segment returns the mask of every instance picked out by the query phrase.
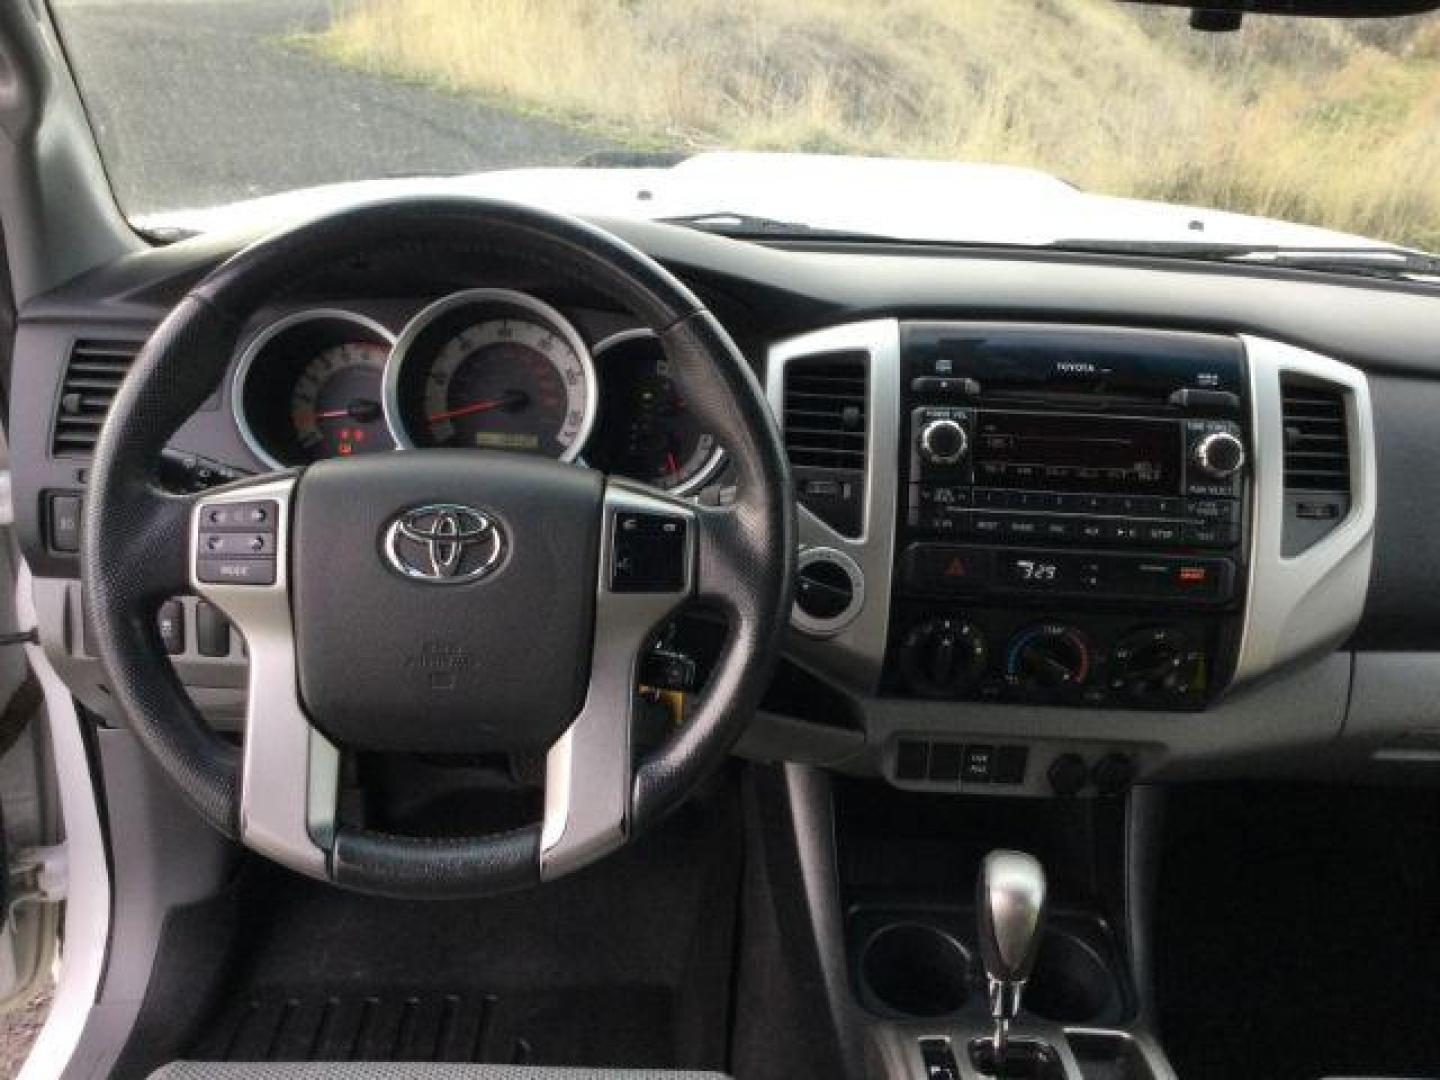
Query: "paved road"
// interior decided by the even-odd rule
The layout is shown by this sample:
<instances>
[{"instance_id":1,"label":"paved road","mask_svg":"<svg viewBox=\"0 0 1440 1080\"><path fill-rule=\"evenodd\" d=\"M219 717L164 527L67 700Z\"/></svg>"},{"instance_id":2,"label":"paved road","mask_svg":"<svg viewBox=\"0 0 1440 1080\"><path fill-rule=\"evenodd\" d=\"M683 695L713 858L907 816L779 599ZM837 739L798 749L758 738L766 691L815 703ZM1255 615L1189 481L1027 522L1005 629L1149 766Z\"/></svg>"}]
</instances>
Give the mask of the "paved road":
<instances>
[{"instance_id":1,"label":"paved road","mask_svg":"<svg viewBox=\"0 0 1440 1080\"><path fill-rule=\"evenodd\" d=\"M398 175L467 172L517 165L569 163L606 144L560 125L517 115L456 96L333 66L279 40L288 33L325 27L333 6L329 0L57 0L59 22L76 66L123 206L131 213L212 205L317 183Z\"/></svg>"}]
</instances>

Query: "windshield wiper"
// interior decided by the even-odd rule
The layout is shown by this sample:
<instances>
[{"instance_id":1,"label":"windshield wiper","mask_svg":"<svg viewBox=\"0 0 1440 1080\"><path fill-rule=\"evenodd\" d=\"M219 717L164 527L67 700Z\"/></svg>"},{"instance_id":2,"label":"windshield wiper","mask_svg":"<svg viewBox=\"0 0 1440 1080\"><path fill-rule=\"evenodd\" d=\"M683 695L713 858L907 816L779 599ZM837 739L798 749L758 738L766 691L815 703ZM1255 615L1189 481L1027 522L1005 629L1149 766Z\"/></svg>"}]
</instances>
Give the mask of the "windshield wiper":
<instances>
[{"instance_id":1,"label":"windshield wiper","mask_svg":"<svg viewBox=\"0 0 1440 1080\"><path fill-rule=\"evenodd\" d=\"M876 234L820 227L800 222L787 221L725 210L704 213L656 218L658 222L685 227L735 238L803 238L854 239L871 241L892 239Z\"/></svg>"},{"instance_id":2,"label":"windshield wiper","mask_svg":"<svg viewBox=\"0 0 1440 1080\"><path fill-rule=\"evenodd\" d=\"M1192 243L1095 239L1060 240L1048 246L1066 251L1147 255L1195 260L1236 262L1330 273L1389 278L1415 278L1440 279L1440 256L1407 249L1386 247L1337 247L1315 248L1215 243Z\"/></svg>"}]
</instances>

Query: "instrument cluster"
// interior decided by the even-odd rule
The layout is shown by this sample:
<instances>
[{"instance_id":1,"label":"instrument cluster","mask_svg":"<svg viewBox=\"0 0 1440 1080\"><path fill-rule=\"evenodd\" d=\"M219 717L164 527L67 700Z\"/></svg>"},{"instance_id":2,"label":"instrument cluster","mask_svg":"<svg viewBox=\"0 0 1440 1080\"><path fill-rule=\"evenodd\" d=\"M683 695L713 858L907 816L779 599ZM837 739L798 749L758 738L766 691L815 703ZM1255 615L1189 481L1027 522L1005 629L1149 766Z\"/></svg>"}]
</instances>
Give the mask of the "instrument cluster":
<instances>
[{"instance_id":1,"label":"instrument cluster","mask_svg":"<svg viewBox=\"0 0 1440 1080\"><path fill-rule=\"evenodd\" d=\"M291 313L258 331L241 354L231 395L238 429L255 454L273 468L296 466L324 459L393 450L445 447L530 453L582 464L682 494L694 491L719 473L724 451L690 411L659 340L648 330L632 328L588 344L572 322L550 305L524 292L489 288L455 292L424 307L395 335L370 317L331 307Z\"/></svg>"}]
</instances>

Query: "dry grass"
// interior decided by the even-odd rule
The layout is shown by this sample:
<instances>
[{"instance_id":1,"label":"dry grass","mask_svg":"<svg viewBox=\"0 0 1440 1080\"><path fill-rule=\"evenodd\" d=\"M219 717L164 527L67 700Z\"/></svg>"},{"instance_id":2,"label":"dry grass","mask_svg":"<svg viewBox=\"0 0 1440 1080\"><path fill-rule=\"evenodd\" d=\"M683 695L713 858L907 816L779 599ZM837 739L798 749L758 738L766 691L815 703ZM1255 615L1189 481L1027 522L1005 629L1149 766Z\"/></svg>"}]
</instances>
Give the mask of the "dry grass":
<instances>
[{"instance_id":1,"label":"dry grass","mask_svg":"<svg viewBox=\"0 0 1440 1080\"><path fill-rule=\"evenodd\" d=\"M450 88L584 125L636 145L815 150L1030 164L1095 191L1190 202L1314 223L1423 246L1440 247L1440 16L1387 24L1252 20L1240 35L1197 35L1184 30L1181 17L1098 0L335 0L332 26L307 44L339 62Z\"/></svg>"}]
</instances>

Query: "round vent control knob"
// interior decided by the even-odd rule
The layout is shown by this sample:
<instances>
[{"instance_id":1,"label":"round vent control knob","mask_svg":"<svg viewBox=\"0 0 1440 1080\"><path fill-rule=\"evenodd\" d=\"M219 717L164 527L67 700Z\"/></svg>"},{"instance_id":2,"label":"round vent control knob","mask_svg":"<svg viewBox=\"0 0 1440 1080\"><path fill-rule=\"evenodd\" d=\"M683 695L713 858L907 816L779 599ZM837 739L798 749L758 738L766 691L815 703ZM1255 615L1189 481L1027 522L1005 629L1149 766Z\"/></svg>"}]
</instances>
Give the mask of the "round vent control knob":
<instances>
[{"instance_id":1,"label":"round vent control knob","mask_svg":"<svg viewBox=\"0 0 1440 1080\"><path fill-rule=\"evenodd\" d=\"M1228 432L1214 432L1203 437L1193 446L1192 457L1195 465L1207 475L1217 478L1227 478L1239 472L1244 466L1246 459L1244 444L1236 435Z\"/></svg>"},{"instance_id":2,"label":"round vent control knob","mask_svg":"<svg viewBox=\"0 0 1440 1080\"><path fill-rule=\"evenodd\" d=\"M815 636L829 636L839 632L855 618L863 602L863 573L853 559L839 551L828 548L818 547L803 550L798 559L795 597L791 618L794 625L802 631Z\"/></svg>"},{"instance_id":3,"label":"round vent control knob","mask_svg":"<svg viewBox=\"0 0 1440 1080\"><path fill-rule=\"evenodd\" d=\"M969 448L969 439L964 427L953 419L938 419L926 423L919 434L919 449L922 457L932 465L952 465L964 460Z\"/></svg>"},{"instance_id":4,"label":"round vent control knob","mask_svg":"<svg viewBox=\"0 0 1440 1080\"><path fill-rule=\"evenodd\" d=\"M962 618L942 617L928 620L912 628L902 642L900 656L901 670L910 689L921 696L935 698L956 697L968 690L983 673L987 664L988 650L983 631Z\"/></svg>"}]
</instances>

